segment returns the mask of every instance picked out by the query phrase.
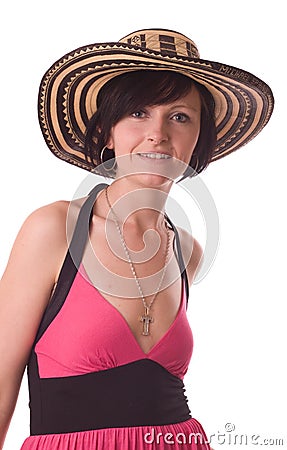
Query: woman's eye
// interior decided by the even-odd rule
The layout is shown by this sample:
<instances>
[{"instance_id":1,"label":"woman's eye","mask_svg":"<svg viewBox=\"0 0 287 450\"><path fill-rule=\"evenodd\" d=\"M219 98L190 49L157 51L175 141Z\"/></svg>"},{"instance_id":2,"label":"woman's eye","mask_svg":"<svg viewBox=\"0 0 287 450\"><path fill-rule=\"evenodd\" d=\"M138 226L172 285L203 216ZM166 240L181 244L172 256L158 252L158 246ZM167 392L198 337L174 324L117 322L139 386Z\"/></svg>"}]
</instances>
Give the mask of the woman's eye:
<instances>
[{"instance_id":1,"label":"woman's eye","mask_svg":"<svg viewBox=\"0 0 287 450\"><path fill-rule=\"evenodd\" d=\"M174 115L173 114L172 119L178 122L184 123L188 121L189 119L189 118L186 114L182 113L178 113Z\"/></svg>"},{"instance_id":2,"label":"woman's eye","mask_svg":"<svg viewBox=\"0 0 287 450\"><path fill-rule=\"evenodd\" d=\"M136 111L130 115L133 115L131 116L137 118L141 118L145 116L145 112L143 111Z\"/></svg>"}]
</instances>

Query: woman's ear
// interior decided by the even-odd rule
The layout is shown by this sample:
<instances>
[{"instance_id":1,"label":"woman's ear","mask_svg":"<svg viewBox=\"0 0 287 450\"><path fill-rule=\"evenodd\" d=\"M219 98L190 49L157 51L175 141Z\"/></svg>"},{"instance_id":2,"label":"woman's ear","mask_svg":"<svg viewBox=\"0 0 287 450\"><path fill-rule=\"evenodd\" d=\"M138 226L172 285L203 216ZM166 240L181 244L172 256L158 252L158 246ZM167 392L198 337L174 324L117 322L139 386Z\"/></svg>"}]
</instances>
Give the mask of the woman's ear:
<instances>
[{"instance_id":1,"label":"woman's ear","mask_svg":"<svg viewBox=\"0 0 287 450\"><path fill-rule=\"evenodd\" d=\"M111 134L107 141L106 146L106 147L110 149L114 149L114 142L112 137Z\"/></svg>"}]
</instances>

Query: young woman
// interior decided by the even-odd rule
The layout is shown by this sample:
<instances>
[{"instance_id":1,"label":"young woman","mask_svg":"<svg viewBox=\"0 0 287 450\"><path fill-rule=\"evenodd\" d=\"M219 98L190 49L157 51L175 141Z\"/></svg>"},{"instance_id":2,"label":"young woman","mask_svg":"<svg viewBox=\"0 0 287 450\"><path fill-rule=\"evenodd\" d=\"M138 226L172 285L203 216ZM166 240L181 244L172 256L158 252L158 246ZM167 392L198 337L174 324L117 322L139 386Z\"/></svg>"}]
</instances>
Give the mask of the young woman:
<instances>
[{"instance_id":1,"label":"young woman","mask_svg":"<svg viewBox=\"0 0 287 450\"><path fill-rule=\"evenodd\" d=\"M193 339L186 315L189 290L202 259L202 248L186 230L175 227L165 212L166 201L173 183L200 172L211 162L241 147L262 130L272 114L273 100L270 88L256 77L239 69L200 59L194 43L180 33L167 30L142 30L128 36L118 43L97 44L77 49L56 62L43 77L39 95L39 119L46 142L54 154L66 161L110 179L110 183L100 183L94 187L87 197L71 202L55 202L32 213L24 223L17 237L0 284L0 442L2 447L15 404L23 373L28 363L31 419L31 433L22 446L23 450L149 449L154 448L209 449L208 440L200 423L191 415L185 395L183 381L192 353Z\"/></svg>"}]
</instances>

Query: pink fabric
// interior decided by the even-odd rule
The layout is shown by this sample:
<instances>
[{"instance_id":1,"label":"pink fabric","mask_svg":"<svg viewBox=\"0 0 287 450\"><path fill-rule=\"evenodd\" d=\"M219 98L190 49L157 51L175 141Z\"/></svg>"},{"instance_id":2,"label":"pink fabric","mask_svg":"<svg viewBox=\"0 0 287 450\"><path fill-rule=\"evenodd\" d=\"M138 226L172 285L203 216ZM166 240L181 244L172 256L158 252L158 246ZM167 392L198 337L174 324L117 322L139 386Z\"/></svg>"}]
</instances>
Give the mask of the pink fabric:
<instances>
[{"instance_id":1,"label":"pink fabric","mask_svg":"<svg viewBox=\"0 0 287 450\"><path fill-rule=\"evenodd\" d=\"M40 378L61 377L79 375L112 368L145 358L151 359L159 363L174 375L182 379L186 373L192 353L193 345L192 333L186 315L186 305L184 287L182 282L182 295L180 307L176 317L170 328L148 354L144 353L137 342L126 321L117 309L107 301L87 279L78 271L73 284L62 308L37 344L35 349L37 354Z\"/></svg>"},{"instance_id":2,"label":"pink fabric","mask_svg":"<svg viewBox=\"0 0 287 450\"><path fill-rule=\"evenodd\" d=\"M204 431L201 425L197 420L193 418L187 421L170 425L116 428L54 435L33 436L28 438L24 443L21 450L171 450L206 450L210 448Z\"/></svg>"},{"instance_id":3,"label":"pink fabric","mask_svg":"<svg viewBox=\"0 0 287 450\"><path fill-rule=\"evenodd\" d=\"M186 373L193 349L193 338L186 314L186 295L183 281L181 303L176 318L166 333L147 355L142 351L123 316L81 275L82 268L76 276L73 284L62 308L35 347L38 361L40 377L44 378L72 376L108 369L146 358L156 361L174 375L182 379ZM196 419L192 418L184 422L160 426L151 426L112 428L70 433L33 436L27 437L20 450L165 450L169 449L178 450L202 450L210 448L201 425Z\"/></svg>"}]
</instances>

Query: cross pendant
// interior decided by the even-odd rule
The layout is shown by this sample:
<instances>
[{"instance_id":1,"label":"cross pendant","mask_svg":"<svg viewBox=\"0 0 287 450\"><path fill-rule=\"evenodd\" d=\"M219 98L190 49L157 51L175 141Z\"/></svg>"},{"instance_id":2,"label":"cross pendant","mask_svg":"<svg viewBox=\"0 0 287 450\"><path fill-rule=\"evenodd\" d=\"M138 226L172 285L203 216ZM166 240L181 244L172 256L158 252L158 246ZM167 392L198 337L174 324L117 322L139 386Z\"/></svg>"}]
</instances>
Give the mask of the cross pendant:
<instances>
[{"instance_id":1,"label":"cross pendant","mask_svg":"<svg viewBox=\"0 0 287 450\"><path fill-rule=\"evenodd\" d=\"M153 317L149 315L149 308L147 307L145 307L145 314L140 317L140 321L143 322L143 328L142 335L146 336L150 335L150 323L152 323L154 321Z\"/></svg>"}]
</instances>

